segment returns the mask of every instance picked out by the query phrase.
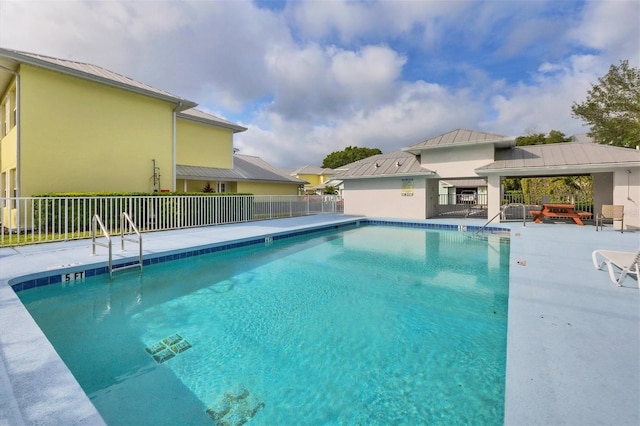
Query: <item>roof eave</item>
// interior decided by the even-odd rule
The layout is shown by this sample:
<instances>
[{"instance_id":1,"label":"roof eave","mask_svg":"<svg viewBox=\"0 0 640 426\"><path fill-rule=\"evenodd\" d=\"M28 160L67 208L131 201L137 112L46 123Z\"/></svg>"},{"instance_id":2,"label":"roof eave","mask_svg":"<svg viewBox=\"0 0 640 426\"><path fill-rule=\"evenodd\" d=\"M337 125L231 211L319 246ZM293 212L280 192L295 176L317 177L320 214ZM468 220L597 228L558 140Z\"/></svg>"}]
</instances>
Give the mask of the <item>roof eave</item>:
<instances>
[{"instance_id":1,"label":"roof eave","mask_svg":"<svg viewBox=\"0 0 640 426\"><path fill-rule=\"evenodd\" d=\"M498 148L506 148L515 146L515 137L506 137L498 139L476 141L460 142L453 144L448 144L418 147L416 146L401 148L401 151L408 152L412 154L417 155L426 150L450 148L454 148L470 146L487 145L492 145Z\"/></svg>"},{"instance_id":2,"label":"roof eave","mask_svg":"<svg viewBox=\"0 0 640 426\"><path fill-rule=\"evenodd\" d=\"M224 123L219 121L213 120L209 120L207 119L186 114L179 113L178 117L182 119L188 120L205 124L210 124L215 126L232 130L235 133L239 133L248 130L248 128L230 123ZM186 109L182 109L179 111L183 111Z\"/></svg>"},{"instance_id":3,"label":"roof eave","mask_svg":"<svg viewBox=\"0 0 640 426\"><path fill-rule=\"evenodd\" d=\"M345 180L368 179L382 178L399 177L424 177L431 176L436 173L432 171L427 172L420 172L402 173L386 174L374 175L352 176L333 176L337 180Z\"/></svg>"},{"instance_id":4,"label":"roof eave","mask_svg":"<svg viewBox=\"0 0 640 426\"><path fill-rule=\"evenodd\" d=\"M537 174L548 174L553 172L572 173L589 173L601 171L604 172L619 169L640 167L640 162L625 162L623 163L591 164L587 165L561 165L553 166L531 167L511 167L486 169L482 168L475 169L476 173L481 176L485 176L499 174L505 175L505 173L509 175L528 174L526 175Z\"/></svg>"}]
</instances>

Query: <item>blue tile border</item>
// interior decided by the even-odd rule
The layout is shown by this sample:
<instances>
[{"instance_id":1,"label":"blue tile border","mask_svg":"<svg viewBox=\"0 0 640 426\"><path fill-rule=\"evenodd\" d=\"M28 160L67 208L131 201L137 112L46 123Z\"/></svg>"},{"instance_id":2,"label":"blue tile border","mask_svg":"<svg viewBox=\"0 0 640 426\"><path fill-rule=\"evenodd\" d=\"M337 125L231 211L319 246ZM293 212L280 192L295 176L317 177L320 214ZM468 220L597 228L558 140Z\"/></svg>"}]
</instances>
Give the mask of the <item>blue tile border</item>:
<instances>
[{"instance_id":1,"label":"blue tile border","mask_svg":"<svg viewBox=\"0 0 640 426\"><path fill-rule=\"evenodd\" d=\"M459 231L464 232L474 232L483 229L488 232L496 234L510 235L510 229L501 227L491 227L487 226L485 227L474 225L452 224L446 224L430 223L406 221L374 219L365 219L367 224L376 225L392 225L406 227L431 229Z\"/></svg>"},{"instance_id":2,"label":"blue tile border","mask_svg":"<svg viewBox=\"0 0 640 426\"><path fill-rule=\"evenodd\" d=\"M264 243L267 238L271 237L272 241L307 235L334 229L353 228L363 225L384 226L393 226L466 232L479 231L482 227L473 225L443 224L406 221L361 218L345 222L334 224L317 226L296 231L290 231L219 244L176 253L160 255L152 257L143 258L143 266L152 265L226 250ZM72 272L72 270L56 270L56 274L13 283L9 284L16 293L20 291L42 286L61 283L63 273ZM107 265L83 270L86 278L109 273ZM485 227L484 230L495 234L510 235L510 229L498 227ZM127 261L113 265L119 267L135 264L137 261ZM73 272L79 269L74 267Z\"/></svg>"}]
</instances>

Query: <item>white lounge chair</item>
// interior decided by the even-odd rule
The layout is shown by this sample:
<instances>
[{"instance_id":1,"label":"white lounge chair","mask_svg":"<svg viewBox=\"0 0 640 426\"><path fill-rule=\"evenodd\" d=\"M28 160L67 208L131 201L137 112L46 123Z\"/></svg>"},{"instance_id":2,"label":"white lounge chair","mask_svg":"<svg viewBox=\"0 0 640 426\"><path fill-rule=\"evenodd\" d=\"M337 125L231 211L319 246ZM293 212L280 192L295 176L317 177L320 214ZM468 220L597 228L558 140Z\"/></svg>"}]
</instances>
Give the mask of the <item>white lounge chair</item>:
<instances>
[{"instance_id":1,"label":"white lounge chair","mask_svg":"<svg viewBox=\"0 0 640 426\"><path fill-rule=\"evenodd\" d=\"M606 250L595 250L592 254L593 263L595 268L600 270L605 265L607 266L610 278L613 283L622 287L622 283L628 274L633 274L636 276L636 280L639 280L640 266L640 249L637 253ZM620 275L616 279L615 268L620 269Z\"/></svg>"}]
</instances>

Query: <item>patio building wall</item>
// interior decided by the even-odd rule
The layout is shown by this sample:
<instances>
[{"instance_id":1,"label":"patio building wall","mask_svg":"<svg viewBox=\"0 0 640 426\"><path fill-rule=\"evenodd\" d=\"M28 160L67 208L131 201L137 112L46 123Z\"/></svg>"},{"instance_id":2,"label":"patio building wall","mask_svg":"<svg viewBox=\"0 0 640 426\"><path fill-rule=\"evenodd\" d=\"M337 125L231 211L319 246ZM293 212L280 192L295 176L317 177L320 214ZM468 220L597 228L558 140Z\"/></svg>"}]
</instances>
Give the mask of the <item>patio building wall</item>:
<instances>
[{"instance_id":1,"label":"patio building wall","mask_svg":"<svg viewBox=\"0 0 640 426\"><path fill-rule=\"evenodd\" d=\"M611 204L624 206L624 223L625 229L640 229L640 168L621 169L613 172L593 173L594 183L593 189L594 209L594 214L601 213L603 204ZM613 225L615 229L620 229L621 223L616 221Z\"/></svg>"},{"instance_id":2,"label":"patio building wall","mask_svg":"<svg viewBox=\"0 0 640 426\"><path fill-rule=\"evenodd\" d=\"M626 228L640 229L640 167L633 167L635 168L622 169L615 172L613 178L613 204L624 206L624 224Z\"/></svg>"},{"instance_id":3,"label":"patio building wall","mask_svg":"<svg viewBox=\"0 0 640 426\"><path fill-rule=\"evenodd\" d=\"M478 168L494 161L494 146L491 144L476 145L465 146L463 150L458 147L447 147L435 149L431 149L421 154L421 165L428 170L434 170L438 178L456 178L460 179L469 178L478 179L479 177L475 171Z\"/></svg>"},{"instance_id":4,"label":"patio building wall","mask_svg":"<svg viewBox=\"0 0 640 426\"><path fill-rule=\"evenodd\" d=\"M420 219L426 218L426 179L422 177L405 178L395 177L388 178L364 179L345 180L343 193L344 201L344 213L350 215L361 215L370 217L393 218ZM436 203L437 201L437 185L436 187Z\"/></svg>"}]
</instances>

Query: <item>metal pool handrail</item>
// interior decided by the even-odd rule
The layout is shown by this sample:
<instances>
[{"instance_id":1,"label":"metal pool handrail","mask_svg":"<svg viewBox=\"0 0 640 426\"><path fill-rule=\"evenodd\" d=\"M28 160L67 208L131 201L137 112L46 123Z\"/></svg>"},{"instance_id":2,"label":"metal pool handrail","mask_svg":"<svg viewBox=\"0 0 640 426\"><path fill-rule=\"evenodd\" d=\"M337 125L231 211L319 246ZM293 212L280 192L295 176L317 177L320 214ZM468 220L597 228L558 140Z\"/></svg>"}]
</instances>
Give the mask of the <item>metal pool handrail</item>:
<instances>
[{"instance_id":1,"label":"metal pool handrail","mask_svg":"<svg viewBox=\"0 0 640 426\"><path fill-rule=\"evenodd\" d=\"M128 213L122 211L121 218L121 251L125 251L124 244L125 240L131 242L138 244L139 248L139 259L137 264L128 265L119 267L118 269L124 269L134 267L140 267L140 271L142 272L143 264L143 260L142 237L140 232L136 226ZM126 226L127 222L130 230L133 230L137 237L137 239L129 238L126 236L125 231Z\"/></svg>"},{"instance_id":2,"label":"metal pool handrail","mask_svg":"<svg viewBox=\"0 0 640 426\"><path fill-rule=\"evenodd\" d=\"M124 251L124 244L125 240L131 242L137 243L139 247L139 257L138 262L131 264L117 267L118 270L139 267L141 272L143 267L142 244L142 238L141 234L129 215L125 212L122 212L121 217L121 250ZM112 239L102 221L99 215L95 214L92 220L92 257L96 254L96 247L97 245L108 248L108 267L110 279L113 277L113 270L114 272L113 262ZM138 238L136 239L126 237L125 229L127 222L129 226L129 229L134 231ZM98 242L97 239L97 228L99 224L100 229L107 241L106 243Z\"/></svg>"},{"instance_id":3,"label":"metal pool handrail","mask_svg":"<svg viewBox=\"0 0 640 426\"><path fill-rule=\"evenodd\" d=\"M108 266L110 277L112 277L112 241L110 236L99 215L93 215L92 224L92 256L96 256L96 245L108 248ZM103 234L107 239L107 243L98 242L96 239L97 229L98 224Z\"/></svg>"},{"instance_id":4,"label":"metal pool handrail","mask_svg":"<svg viewBox=\"0 0 640 426\"><path fill-rule=\"evenodd\" d=\"M501 208L499 212L493 217L486 222L480 229L475 232L476 235L483 231L487 226L488 224L492 222L495 218L504 213L505 210L509 207L521 206L523 210L523 227L526 227L526 205L521 203L509 203Z\"/></svg>"}]
</instances>

